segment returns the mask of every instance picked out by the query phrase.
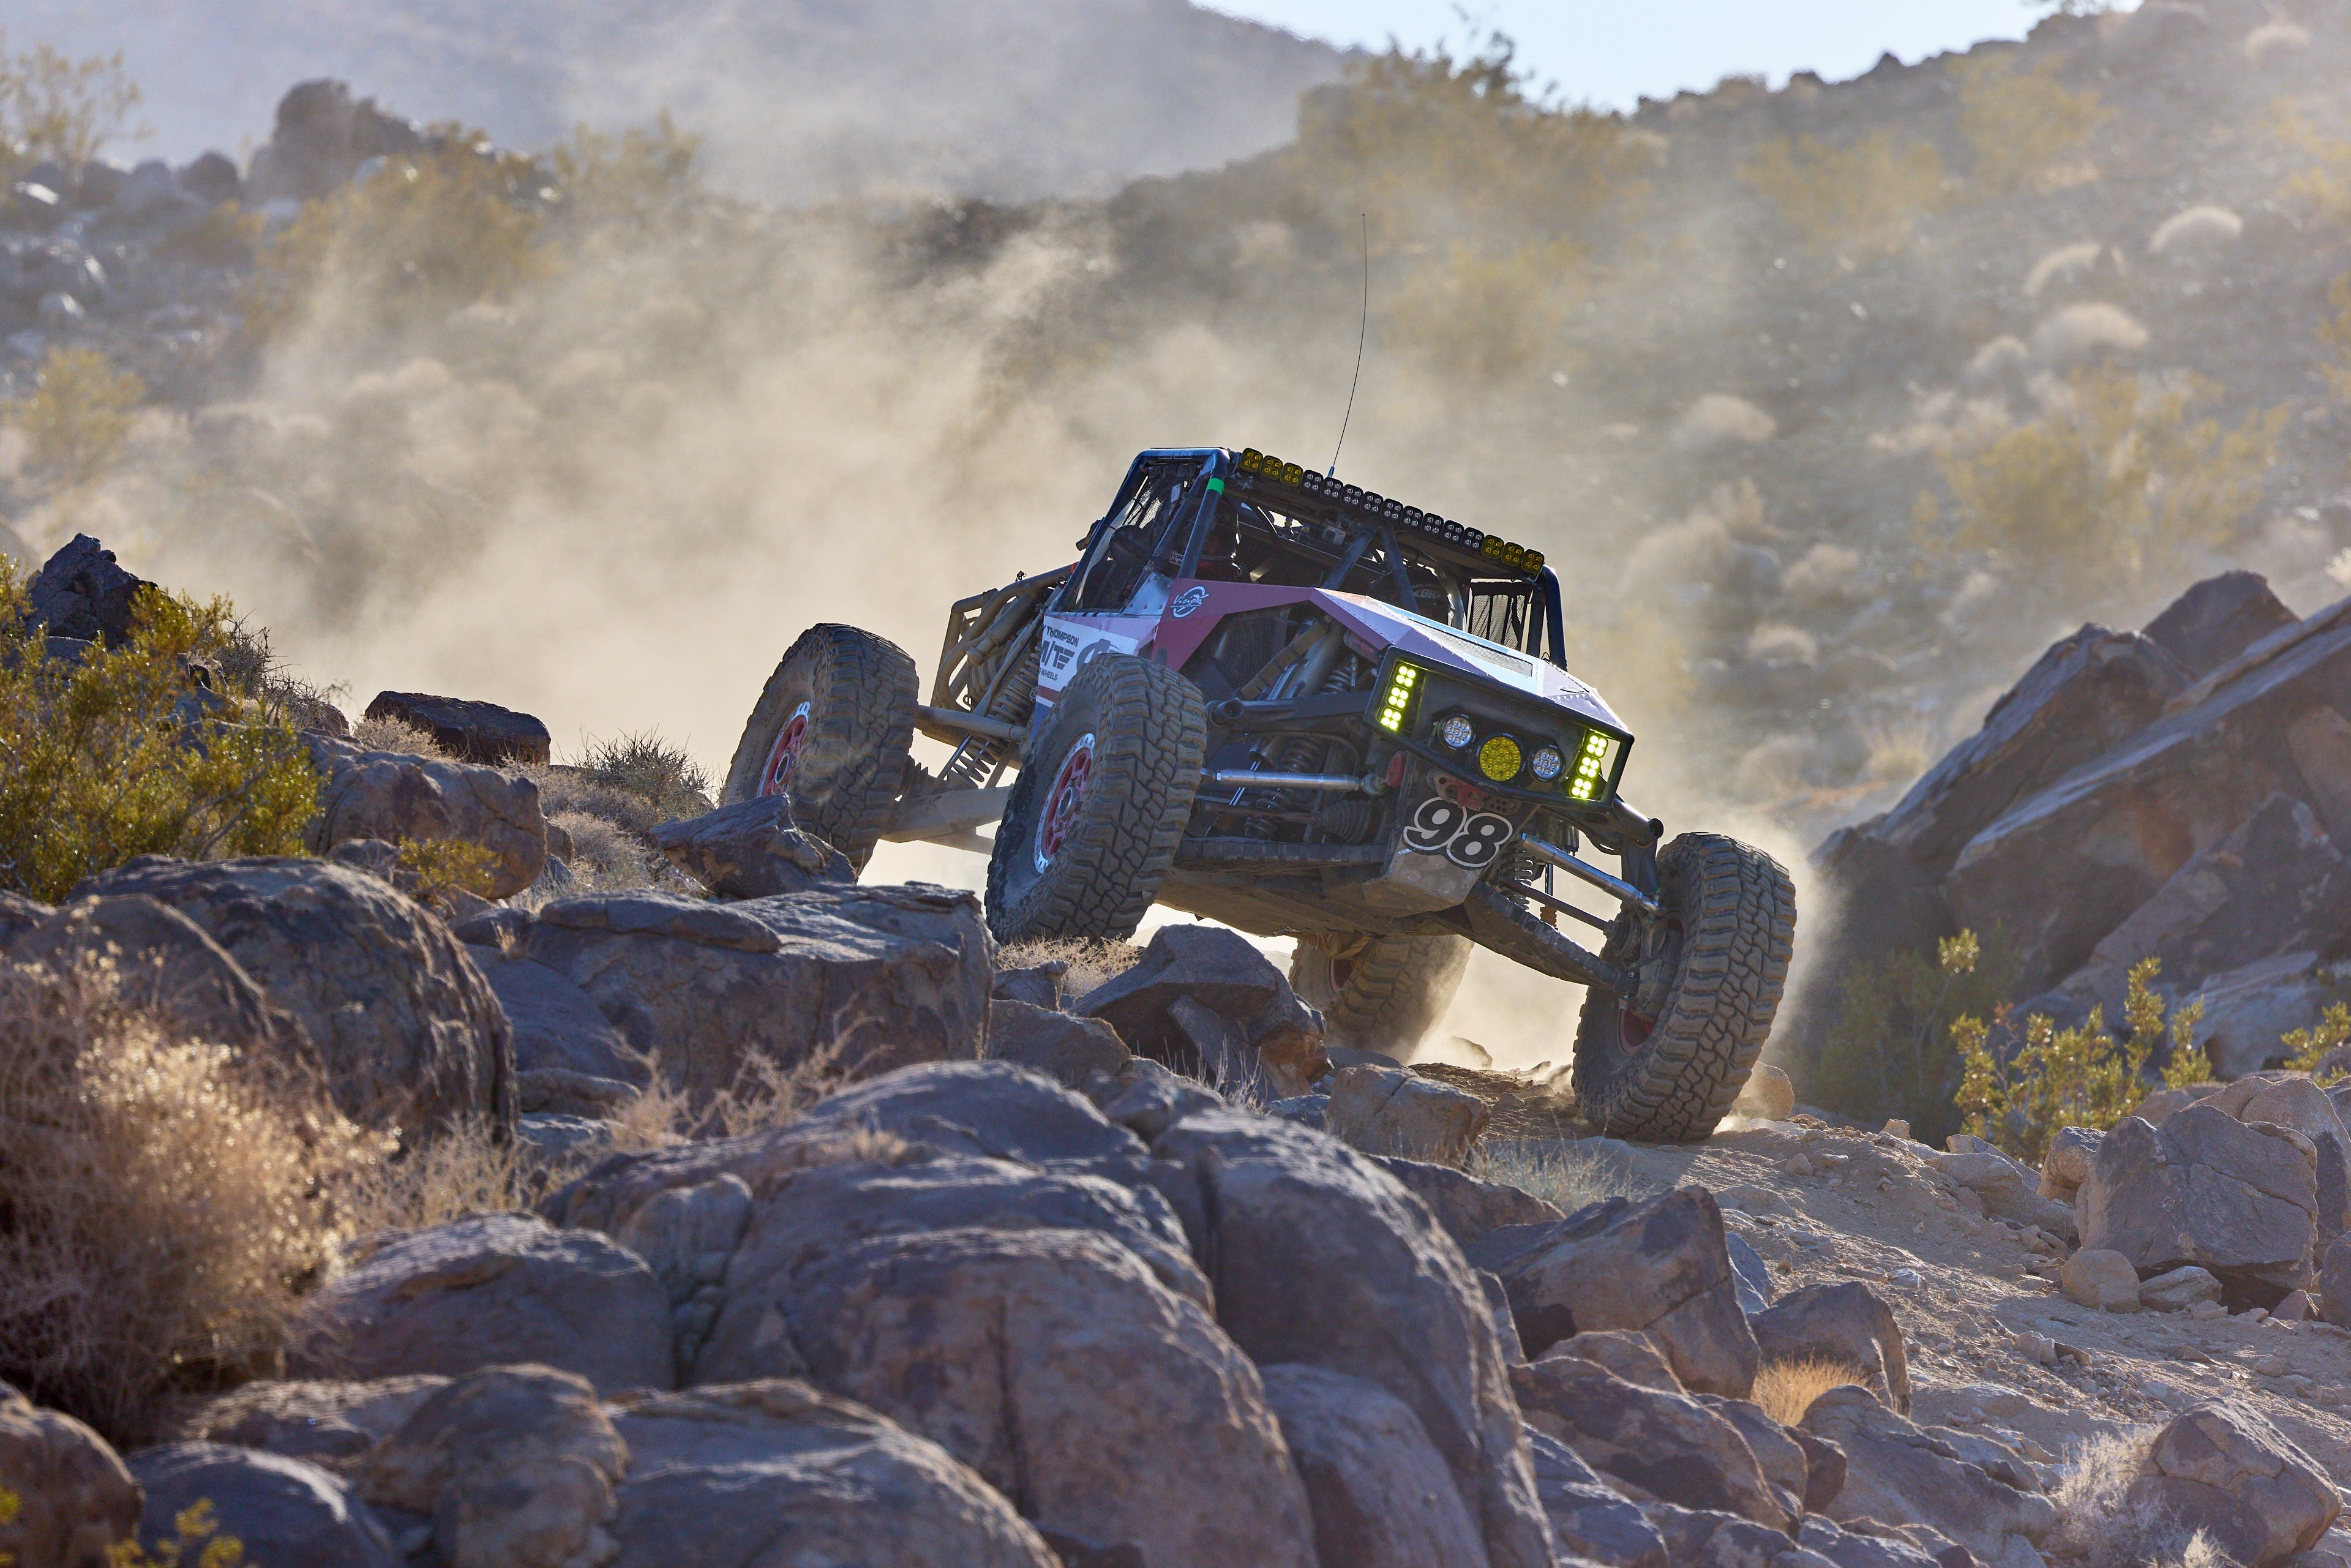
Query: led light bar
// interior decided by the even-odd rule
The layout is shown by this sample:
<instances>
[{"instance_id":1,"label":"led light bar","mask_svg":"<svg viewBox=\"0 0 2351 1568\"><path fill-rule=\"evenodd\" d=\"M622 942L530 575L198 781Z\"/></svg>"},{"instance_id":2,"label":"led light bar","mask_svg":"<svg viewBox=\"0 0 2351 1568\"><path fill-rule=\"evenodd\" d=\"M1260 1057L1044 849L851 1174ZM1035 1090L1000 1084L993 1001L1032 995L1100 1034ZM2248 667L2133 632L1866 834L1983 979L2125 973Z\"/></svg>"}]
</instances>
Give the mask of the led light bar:
<instances>
[{"instance_id":1,"label":"led light bar","mask_svg":"<svg viewBox=\"0 0 2351 1568\"><path fill-rule=\"evenodd\" d=\"M1392 733L1400 733L1404 730L1418 696L1422 672L1411 664L1400 662L1394 668L1375 715L1375 722L1384 729Z\"/></svg>"},{"instance_id":2,"label":"led light bar","mask_svg":"<svg viewBox=\"0 0 2351 1568\"><path fill-rule=\"evenodd\" d=\"M1616 738L1598 731L1586 731L1576 752L1566 787L1569 799L1583 802L1593 802L1604 799L1610 785L1613 766L1620 743Z\"/></svg>"},{"instance_id":3,"label":"led light bar","mask_svg":"<svg viewBox=\"0 0 2351 1568\"><path fill-rule=\"evenodd\" d=\"M1310 494L1323 497L1487 558L1510 568L1532 575L1542 570L1544 554L1369 491L1327 478L1314 471L1249 448L1242 452L1236 463L1242 473L1297 486Z\"/></svg>"}]
</instances>

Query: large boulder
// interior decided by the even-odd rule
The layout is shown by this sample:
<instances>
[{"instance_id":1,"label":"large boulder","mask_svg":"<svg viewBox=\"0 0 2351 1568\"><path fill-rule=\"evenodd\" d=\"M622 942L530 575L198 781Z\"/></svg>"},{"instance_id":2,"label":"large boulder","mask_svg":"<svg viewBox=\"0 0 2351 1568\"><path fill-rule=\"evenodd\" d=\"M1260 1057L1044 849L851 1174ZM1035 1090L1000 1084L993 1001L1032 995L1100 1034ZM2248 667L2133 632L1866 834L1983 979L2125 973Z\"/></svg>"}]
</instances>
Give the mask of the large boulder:
<instances>
[{"instance_id":1,"label":"large boulder","mask_svg":"<svg viewBox=\"0 0 2351 1568\"><path fill-rule=\"evenodd\" d=\"M988 1004L986 1051L987 1058L1028 1068L1068 1087L1079 1088L1094 1073L1116 1074L1132 1056L1113 1029L1101 1019L1077 1017L1050 1008L997 996Z\"/></svg>"},{"instance_id":2,"label":"large boulder","mask_svg":"<svg viewBox=\"0 0 2351 1568\"><path fill-rule=\"evenodd\" d=\"M2201 1009L2190 1034L2190 1045L2222 1075L2248 1073L2283 1064L2289 1053L2282 1043L2283 1034L2320 1024L2325 1005L2340 998L2339 987L2314 950L2288 952L2204 978L2201 986L2180 1001Z\"/></svg>"},{"instance_id":3,"label":"large boulder","mask_svg":"<svg viewBox=\"0 0 2351 1568\"><path fill-rule=\"evenodd\" d=\"M402 1562L383 1525L366 1504L352 1496L344 1479L304 1459L195 1441L147 1449L131 1457L128 1467L145 1494L138 1536L152 1552L178 1539L175 1522L183 1511L198 1503L210 1504L216 1528L214 1539L234 1539L244 1548L243 1561L269 1568L399 1568Z\"/></svg>"},{"instance_id":4,"label":"large boulder","mask_svg":"<svg viewBox=\"0 0 2351 1568\"><path fill-rule=\"evenodd\" d=\"M2055 1506L2040 1491L2028 1466L1987 1440L1939 1428L1923 1429L1858 1386L1831 1388L1813 1401L1801 1424L1807 1431L1835 1445L1846 1456L1847 1478L1826 1511L1838 1521L1878 1521L1922 1523L1965 1546L1981 1561L1998 1563L2009 1559L2011 1537L2037 1545L2056 1525Z\"/></svg>"},{"instance_id":5,"label":"large boulder","mask_svg":"<svg viewBox=\"0 0 2351 1568\"><path fill-rule=\"evenodd\" d=\"M488 884L478 891L492 898L507 898L534 884L547 866L547 832L538 786L528 778L491 767L393 752L369 751L350 741L315 733L306 737L313 764L324 777L319 813L306 829L306 848L321 855L339 843L368 840L431 841L452 841L478 846L491 856Z\"/></svg>"},{"instance_id":6,"label":"large boulder","mask_svg":"<svg viewBox=\"0 0 2351 1568\"><path fill-rule=\"evenodd\" d=\"M1479 1096L1399 1067L1356 1064L1334 1071L1320 1085L1329 1101L1324 1112L1325 1131L1365 1153L1456 1166L1463 1164L1490 1119L1490 1108Z\"/></svg>"},{"instance_id":7,"label":"large boulder","mask_svg":"<svg viewBox=\"0 0 2351 1568\"><path fill-rule=\"evenodd\" d=\"M30 622L46 627L48 636L119 645L128 641L132 628L132 604L140 590L155 588L117 564L115 554L89 535L77 535L50 557L26 587Z\"/></svg>"},{"instance_id":8,"label":"large boulder","mask_svg":"<svg viewBox=\"0 0 2351 1568\"><path fill-rule=\"evenodd\" d=\"M434 1547L445 1568L568 1568L585 1563L611 1563L619 1551L607 1529L618 1509L617 1488L628 1469L629 1451L591 1385L578 1376L540 1366L488 1367L452 1381L434 1392L352 1467L368 1503L431 1519Z\"/></svg>"},{"instance_id":9,"label":"large boulder","mask_svg":"<svg viewBox=\"0 0 2351 1568\"><path fill-rule=\"evenodd\" d=\"M1479 1525L1491 1568L1538 1568L1550 1561L1547 1527L1533 1489L1530 1457L1490 1306L1471 1266L1426 1207L1369 1159L1321 1134L1233 1110L1201 1110L1173 1123L1154 1142L1150 1177L1174 1204L1214 1292L1217 1322L1258 1364L1304 1363L1354 1376L1384 1389L1412 1410L1441 1455Z\"/></svg>"},{"instance_id":10,"label":"large boulder","mask_svg":"<svg viewBox=\"0 0 2351 1568\"><path fill-rule=\"evenodd\" d=\"M516 1069L523 1082L534 1072L566 1071L641 1086L651 1077L646 1062L613 1028L590 997L571 980L539 963L512 956L499 946L468 941L465 949L500 1004L509 1022Z\"/></svg>"},{"instance_id":11,"label":"large boulder","mask_svg":"<svg viewBox=\"0 0 2351 1568\"><path fill-rule=\"evenodd\" d=\"M2234 1298L2267 1306L2311 1282L2317 1200L2315 1148L2306 1137L2285 1127L2240 1123L2207 1103L2173 1113L2159 1129L2134 1116L2108 1132L2076 1202L2083 1247L2120 1252L2144 1278L2192 1263L2212 1271Z\"/></svg>"},{"instance_id":12,"label":"large boulder","mask_svg":"<svg viewBox=\"0 0 2351 1568\"><path fill-rule=\"evenodd\" d=\"M1144 1166L1146 1146L1081 1098L1025 1071L993 1062L928 1063L890 1073L830 1096L785 1126L738 1137L613 1155L542 1203L542 1212L558 1223L623 1235L640 1209L666 1191L698 1188L726 1177L739 1181L751 1195L770 1195L799 1170L847 1161L887 1161L900 1155L962 1155L1060 1169L1102 1168L1130 1175Z\"/></svg>"},{"instance_id":13,"label":"large boulder","mask_svg":"<svg viewBox=\"0 0 2351 1568\"><path fill-rule=\"evenodd\" d=\"M1952 1151L1930 1156L1937 1171L1976 1195L1987 1215L2040 1228L2063 1239L2072 1240L2076 1224L2069 1207L2040 1195L2040 1173L1982 1140L1965 1134L1954 1134Z\"/></svg>"},{"instance_id":14,"label":"large boulder","mask_svg":"<svg viewBox=\"0 0 2351 1568\"><path fill-rule=\"evenodd\" d=\"M1509 1183L1483 1180L1448 1166L1391 1155L1376 1157L1375 1163L1422 1200L1438 1222L1465 1251L1491 1231L1502 1227L1556 1223L1564 1217L1556 1206Z\"/></svg>"},{"instance_id":15,"label":"large boulder","mask_svg":"<svg viewBox=\"0 0 2351 1568\"><path fill-rule=\"evenodd\" d=\"M443 1376L415 1375L364 1382L275 1381L255 1383L207 1398L186 1411L177 1436L187 1441L214 1444L324 1463L351 1460L395 1430L425 1401L452 1381Z\"/></svg>"},{"instance_id":16,"label":"large boulder","mask_svg":"<svg viewBox=\"0 0 2351 1568\"><path fill-rule=\"evenodd\" d=\"M18 1501L14 1516L0 1520L0 1561L21 1564L54 1564L60 1568L110 1568L116 1544L132 1540L141 1518L141 1500L139 1487L113 1448L81 1422L60 1412L36 1406L12 1387L0 1383L0 1484Z\"/></svg>"},{"instance_id":17,"label":"large boulder","mask_svg":"<svg viewBox=\"0 0 2351 1568\"><path fill-rule=\"evenodd\" d=\"M1256 1083L1261 1077L1268 1099L1300 1095L1326 1071L1322 1017L1297 998L1282 974L1248 939L1223 926L1170 925L1159 930L1137 964L1077 1000L1072 1011L1107 1020L1129 1049L1221 1082Z\"/></svg>"},{"instance_id":18,"label":"large boulder","mask_svg":"<svg viewBox=\"0 0 2351 1568\"><path fill-rule=\"evenodd\" d=\"M531 1362L578 1374L606 1393L674 1385L667 1296L648 1266L634 1254L593 1232L558 1230L529 1216L479 1215L419 1231L389 1233L374 1241L359 1264L306 1300L302 1333L288 1360L295 1375L369 1379L423 1374L455 1375L487 1366Z\"/></svg>"},{"instance_id":19,"label":"large boulder","mask_svg":"<svg viewBox=\"0 0 2351 1568\"><path fill-rule=\"evenodd\" d=\"M2016 985L2026 993L2042 988L2085 964L2098 942L2148 900L2199 850L2225 838L2276 792L2326 807L2322 792L2306 780L2351 747L2351 727L2329 704L2351 675L2351 601L2346 601L2262 642L2179 693L2148 727L2010 809L1971 839L1952 867L1947 888L1959 922L1984 930L2000 921L2019 942L2025 960Z\"/></svg>"},{"instance_id":20,"label":"large boulder","mask_svg":"<svg viewBox=\"0 0 2351 1568\"><path fill-rule=\"evenodd\" d=\"M1692 1389L1742 1398L1750 1389L1761 1357L1739 1301L1737 1280L1729 1259L1720 1211L1711 1193L1692 1186L1637 1204L1622 1197L1607 1199L1552 1225L1497 1228L1468 1250L1471 1262L1502 1279L1522 1343L1531 1356L1575 1333L1598 1329L1639 1329L1656 1340L1682 1385Z\"/></svg>"},{"instance_id":21,"label":"large boulder","mask_svg":"<svg viewBox=\"0 0 2351 1568\"><path fill-rule=\"evenodd\" d=\"M1109 1546L1130 1544L1155 1566L1205 1568L1238 1562L1311 1568L1315 1551L1306 1495L1255 1370L1198 1302L1167 1290L1131 1251L1098 1231L1038 1228L911 1231L843 1242L799 1258L786 1288L767 1298L747 1353L798 1357L810 1382L872 1407L940 1444L1047 1529ZM731 1351L703 1365L722 1376L739 1358Z\"/></svg>"},{"instance_id":22,"label":"large boulder","mask_svg":"<svg viewBox=\"0 0 2351 1568\"><path fill-rule=\"evenodd\" d=\"M429 733L441 751L459 761L486 765L520 764L545 767L550 760L550 737L544 724L536 717L486 702L388 691L378 694L363 714L366 719L395 719Z\"/></svg>"},{"instance_id":23,"label":"large boulder","mask_svg":"<svg viewBox=\"0 0 2351 1568\"><path fill-rule=\"evenodd\" d=\"M1980 729L1944 756L1870 831L1872 836L1899 852L1915 865L1938 873L1949 870L1970 841L1996 820L2076 767L2093 759L2152 722L2193 676L2150 638L2091 625L2052 645L1988 714Z\"/></svg>"},{"instance_id":24,"label":"large boulder","mask_svg":"<svg viewBox=\"0 0 2351 1568\"><path fill-rule=\"evenodd\" d=\"M1267 1401L1277 1416L1308 1492L1319 1563L1368 1568L1424 1568L1431 1563L1479 1568L1488 1562L1478 1528L1455 1488L1453 1478L1414 1413L1384 1389L1321 1367L1278 1364L1262 1369Z\"/></svg>"},{"instance_id":25,"label":"large boulder","mask_svg":"<svg viewBox=\"0 0 2351 1568\"><path fill-rule=\"evenodd\" d=\"M313 860L263 857L198 863L141 855L73 889L73 898L145 894L172 906L204 928L266 992L271 1003L293 1016L316 1049L338 1105L353 1119L371 1124L391 1123L412 1134L447 1123L476 1123L510 1135L517 1114L510 1031L495 997L445 925L372 876Z\"/></svg>"},{"instance_id":26,"label":"large boulder","mask_svg":"<svg viewBox=\"0 0 2351 1568\"><path fill-rule=\"evenodd\" d=\"M354 99L346 82L322 78L298 83L280 99L271 140L255 152L247 179L247 196L256 206L279 199L308 201L324 197L351 176L360 163L371 157L422 152L427 143L415 124L386 113L370 98Z\"/></svg>"},{"instance_id":27,"label":"large boulder","mask_svg":"<svg viewBox=\"0 0 2351 1568\"><path fill-rule=\"evenodd\" d=\"M2064 982L2060 992L2086 1005L2102 1006L2108 1019L2121 1018L2129 968L2149 956L2159 960L2161 984L2184 996L2208 980L2285 954L2334 945L2351 936L2351 872L2312 808L2283 794L2272 794L2238 827L2189 858L2155 894L2095 946L2085 967ZM2217 1070L2230 1076L2259 1069L2278 1048L2274 1033L2266 1039L2224 1040L2211 1056ZM2213 1033L2208 1030L2196 1043L2209 1046Z\"/></svg>"},{"instance_id":28,"label":"large boulder","mask_svg":"<svg viewBox=\"0 0 2351 1568\"><path fill-rule=\"evenodd\" d=\"M2343 1497L2326 1472L2259 1413L2240 1401L2217 1401L2198 1406L2174 1418L2156 1437L2126 1498L2161 1510L2177 1521L2183 1532L2201 1532L2226 1560L2247 1568L2272 1568L2314 1546L2340 1514Z\"/></svg>"},{"instance_id":29,"label":"large boulder","mask_svg":"<svg viewBox=\"0 0 2351 1568\"><path fill-rule=\"evenodd\" d=\"M613 1426L630 1458L608 1532L619 1548L611 1568L780 1568L781 1563L891 1564L893 1568L1057 1568L1062 1562L1007 1500L936 1444L907 1432L862 1406L797 1382L771 1382L626 1396L612 1407Z\"/></svg>"},{"instance_id":30,"label":"large boulder","mask_svg":"<svg viewBox=\"0 0 2351 1568\"><path fill-rule=\"evenodd\" d=\"M1612 1568L1668 1568L1665 1542L1636 1505L1611 1487L1571 1448L1544 1431L1530 1428L1528 1433L1537 1491L1559 1548L1565 1559L1585 1560Z\"/></svg>"},{"instance_id":31,"label":"large boulder","mask_svg":"<svg viewBox=\"0 0 2351 1568\"><path fill-rule=\"evenodd\" d=\"M1628 1383L1597 1363L1560 1350L1510 1371L1518 1402L1529 1425L1555 1439L1635 1498L1732 1513L1776 1530L1792 1522L1787 1499L1772 1486L1738 1427L1689 1395Z\"/></svg>"},{"instance_id":32,"label":"large boulder","mask_svg":"<svg viewBox=\"0 0 2351 1568\"><path fill-rule=\"evenodd\" d=\"M1752 1331L1763 1359L1774 1363L1830 1362L1853 1368L1855 1380L1873 1392L1898 1414L1909 1413L1912 1396L1904 1341L1891 1307L1864 1282L1842 1281L1812 1285L1789 1293L1751 1319Z\"/></svg>"},{"instance_id":33,"label":"large boulder","mask_svg":"<svg viewBox=\"0 0 2351 1568\"><path fill-rule=\"evenodd\" d=\"M150 896L128 894L79 900L11 936L0 931L0 952L17 963L40 963L62 972L110 955L125 997L152 1008L193 1037L312 1067L319 1065L306 1033L202 927L179 911Z\"/></svg>"},{"instance_id":34,"label":"large boulder","mask_svg":"<svg viewBox=\"0 0 2351 1568\"><path fill-rule=\"evenodd\" d=\"M2294 1071L2252 1073L2235 1080L2207 1097L2204 1103L2246 1124L2266 1124L2293 1129L2310 1140L2315 1157L2314 1252L2322 1253L2351 1223L2351 1141L2334 1101L2309 1077Z\"/></svg>"},{"instance_id":35,"label":"large boulder","mask_svg":"<svg viewBox=\"0 0 2351 1568\"><path fill-rule=\"evenodd\" d=\"M726 1260L706 1342L680 1354L695 1382L744 1382L779 1375L797 1366L793 1354L776 1338L773 1324L789 1316L789 1301L810 1260L827 1251L880 1236L968 1228L1086 1230L1110 1238L1146 1265L1161 1286L1209 1310L1210 1288L1190 1259L1182 1228L1160 1194L1066 1170L1040 1170L1002 1160L941 1155L895 1164L849 1162L787 1173L758 1193ZM647 1249L663 1217L641 1207L620 1232L625 1240L644 1237Z\"/></svg>"},{"instance_id":36,"label":"large boulder","mask_svg":"<svg viewBox=\"0 0 2351 1568\"><path fill-rule=\"evenodd\" d=\"M803 892L814 886L854 884L856 873L844 854L794 826L789 796L778 794L731 803L702 816L663 822L653 830L653 843L670 861L721 898L740 899Z\"/></svg>"},{"instance_id":37,"label":"large boulder","mask_svg":"<svg viewBox=\"0 0 2351 1568\"><path fill-rule=\"evenodd\" d=\"M671 1393L639 1391L602 1404L582 1380L542 1367L486 1369L445 1385L409 1411L352 1467L372 1502L431 1521L433 1561L455 1568L770 1568L780 1563L884 1563L907 1568L1057 1568L1055 1556L999 1494L931 1442L905 1432L864 1408L797 1383L774 1382Z\"/></svg>"},{"instance_id":38,"label":"large boulder","mask_svg":"<svg viewBox=\"0 0 2351 1568\"><path fill-rule=\"evenodd\" d=\"M2171 655L2194 679L2205 676L2238 657L2262 638L2294 624L2297 619L2270 589L2265 579L2252 571L2232 570L2196 582L2143 629L2146 639Z\"/></svg>"},{"instance_id":39,"label":"large boulder","mask_svg":"<svg viewBox=\"0 0 2351 1568\"><path fill-rule=\"evenodd\" d=\"M867 1076L915 1061L971 1060L979 1054L987 1021L993 949L973 894L920 884L839 888L722 904L646 891L551 902L518 931L508 951L553 970L586 992L632 1050L654 1060L668 1081L698 1103L737 1087L758 1057L782 1071Z\"/></svg>"}]
</instances>

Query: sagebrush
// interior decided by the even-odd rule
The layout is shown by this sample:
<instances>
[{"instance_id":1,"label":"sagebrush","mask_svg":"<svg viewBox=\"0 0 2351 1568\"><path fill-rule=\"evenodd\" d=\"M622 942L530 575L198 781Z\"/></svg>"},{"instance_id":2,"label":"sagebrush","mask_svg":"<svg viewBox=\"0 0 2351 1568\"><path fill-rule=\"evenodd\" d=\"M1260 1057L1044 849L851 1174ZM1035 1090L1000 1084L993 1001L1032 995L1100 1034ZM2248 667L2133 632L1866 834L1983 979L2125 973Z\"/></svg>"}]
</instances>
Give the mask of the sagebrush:
<instances>
[{"instance_id":1,"label":"sagebrush","mask_svg":"<svg viewBox=\"0 0 2351 1568\"><path fill-rule=\"evenodd\" d=\"M8 1223L0 1229L0 1375L40 1402L69 1412L126 1448L157 1438L158 1403L171 1391L244 1379L271 1366L301 1286L324 1262L334 1233L329 1195L382 1155L381 1143L337 1113L320 1078L297 1065L190 1037L167 1017L132 1000L138 989L106 962L66 972L0 963L0 1182L8 1193Z\"/></svg>"}]
</instances>

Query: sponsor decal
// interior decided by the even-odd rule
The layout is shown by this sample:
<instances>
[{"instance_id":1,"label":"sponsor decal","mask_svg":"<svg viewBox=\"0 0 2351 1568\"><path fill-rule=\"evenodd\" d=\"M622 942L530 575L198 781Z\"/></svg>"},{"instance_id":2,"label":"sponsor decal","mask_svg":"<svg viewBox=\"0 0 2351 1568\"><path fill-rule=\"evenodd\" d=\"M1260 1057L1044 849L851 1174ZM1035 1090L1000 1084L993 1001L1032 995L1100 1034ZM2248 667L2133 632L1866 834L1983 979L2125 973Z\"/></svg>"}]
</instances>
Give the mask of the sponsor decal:
<instances>
[{"instance_id":1,"label":"sponsor decal","mask_svg":"<svg viewBox=\"0 0 2351 1568\"><path fill-rule=\"evenodd\" d=\"M1196 585L1186 590L1174 600L1170 607L1173 617L1176 619L1186 618L1201 608L1208 599L1208 589Z\"/></svg>"}]
</instances>

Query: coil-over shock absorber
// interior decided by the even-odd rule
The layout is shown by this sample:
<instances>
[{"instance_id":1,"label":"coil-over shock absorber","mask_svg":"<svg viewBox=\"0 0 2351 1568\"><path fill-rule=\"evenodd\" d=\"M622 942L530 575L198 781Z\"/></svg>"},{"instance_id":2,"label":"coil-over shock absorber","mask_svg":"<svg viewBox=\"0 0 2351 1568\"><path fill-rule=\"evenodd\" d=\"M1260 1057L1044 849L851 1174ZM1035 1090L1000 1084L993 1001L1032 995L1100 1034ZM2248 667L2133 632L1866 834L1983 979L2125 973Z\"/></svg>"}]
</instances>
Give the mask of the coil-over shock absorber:
<instances>
[{"instance_id":1,"label":"coil-over shock absorber","mask_svg":"<svg viewBox=\"0 0 2351 1568\"><path fill-rule=\"evenodd\" d=\"M1013 646L976 711L1010 724L1025 724L1031 715L1040 669L1041 642L1036 633L1037 621ZM981 788L993 784L1005 767L1016 758L1017 742L973 735L961 741L940 770L941 782L949 788Z\"/></svg>"}]
</instances>

